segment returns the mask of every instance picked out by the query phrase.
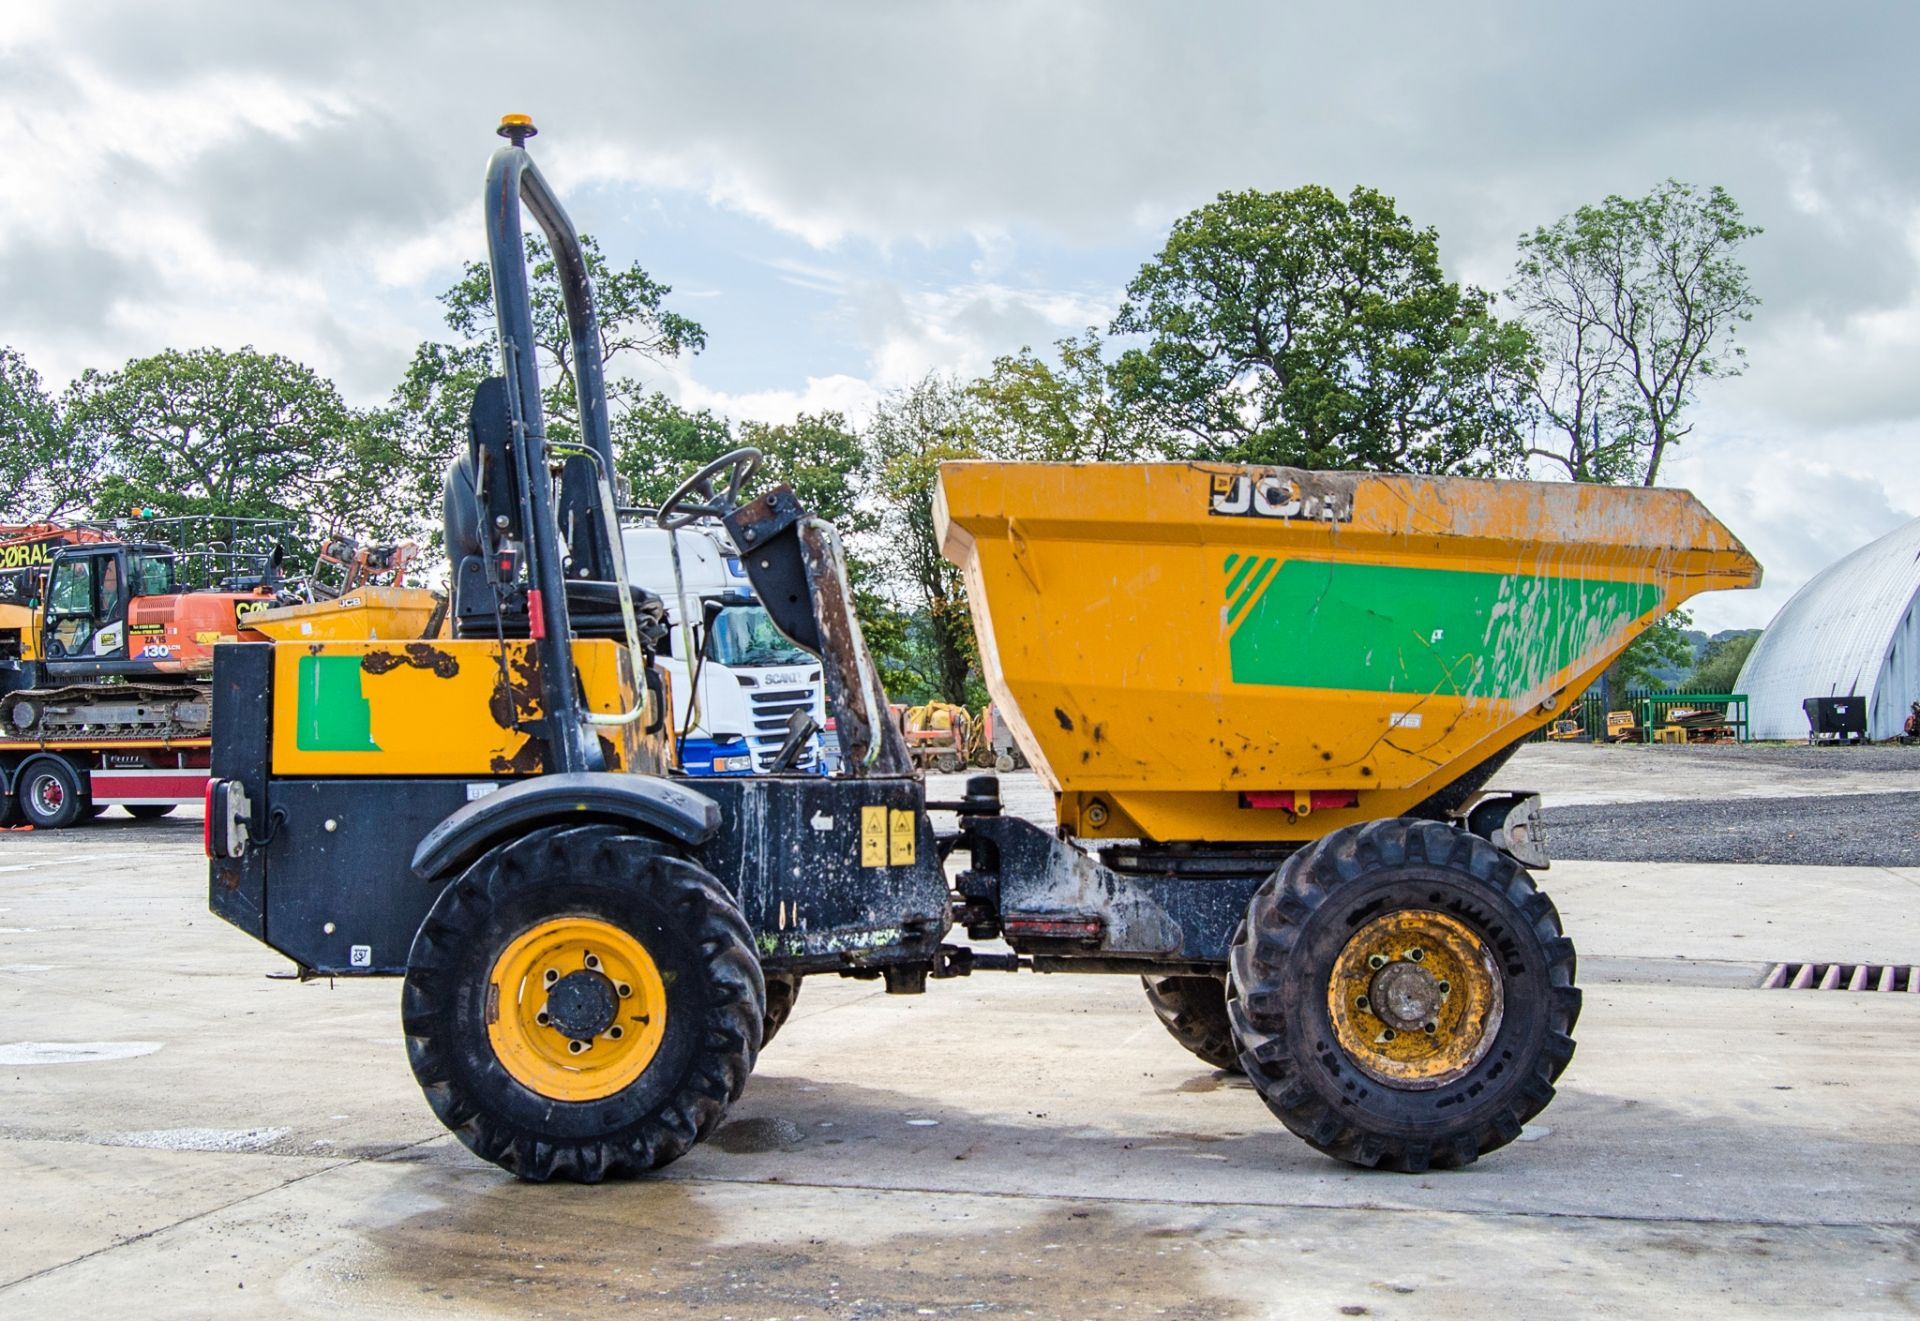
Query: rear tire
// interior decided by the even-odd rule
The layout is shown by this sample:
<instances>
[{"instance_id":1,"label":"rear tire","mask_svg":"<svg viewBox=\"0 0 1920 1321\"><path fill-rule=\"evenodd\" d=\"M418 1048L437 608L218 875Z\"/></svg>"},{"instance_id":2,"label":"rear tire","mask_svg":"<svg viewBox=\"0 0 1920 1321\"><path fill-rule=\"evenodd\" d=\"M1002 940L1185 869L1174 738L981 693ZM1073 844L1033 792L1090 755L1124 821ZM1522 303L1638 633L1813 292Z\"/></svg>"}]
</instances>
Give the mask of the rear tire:
<instances>
[{"instance_id":1,"label":"rear tire","mask_svg":"<svg viewBox=\"0 0 1920 1321\"><path fill-rule=\"evenodd\" d=\"M1557 913L1524 868L1480 838L1440 823L1397 818L1337 830L1292 856L1255 894L1232 950L1230 1012L1248 1077L1285 1126L1322 1152L1358 1165L1413 1172L1464 1165L1513 1140L1554 1095L1553 1084L1570 1060L1580 1003L1572 944L1562 933Z\"/></svg>"},{"instance_id":2,"label":"rear tire","mask_svg":"<svg viewBox=\"0 0 1920 1321\"><path fill-rule=\"evenodd\" d=\"M16 778L16 794L24 821L38 829L62 829L76 824L87 805L75 773L65 762L55 759L44 759L31 764Z\"/></svg>"},{"instance_id":3,"label":"rear tire","mask_svg":"<svg viewBox=\"0 0 1920 1321\"><path fill-rule=\"evenodd\" d=\"M800 989L801 978L779 974L765 976L765 1006L763 1024L762 1047L771 1042L789 1017Z\"/></svg>"},{"instance_id":4,"label":"rear tire","mask_svg":"<svg viewBox=\"0 0 1920 1321\"><path fill-rule=\"evenodd\" d=\"M1227 1006L1227 989L1223 978L1185 975L1141 978L1147 998L1158 1020L1181 1046L1214 1068L1236 1073L1242 1072Z\"/></svg>"},{"instance_id":5,"label":"rear tire","mask_svg":"<svg viewBox=\"0 0 1920 1321\"><path fill-rule=\"evenodd\" d=\"M654 842L605 825L545 829L487 852L442 892L413 942L401 1005L411 1065L436 1114L473 1152L524 1179L591 1182L643 1174L676 1159L713 1131L746 1084L761 1043L765 989L748 928L731 896L708 872Z\"/></svg>"},{"instance_id":6,"label":"rear tire","mask_svg":"<svg viewBox=\"0 0 1920 1321\"><path fill-rule=\"evenodd\" d=\"M137 805L127 805L125 809L133 819L145 821L163 818L169 815L175 810L174 805L166 804L141 804Z\"/></svg>"}]
</instances>

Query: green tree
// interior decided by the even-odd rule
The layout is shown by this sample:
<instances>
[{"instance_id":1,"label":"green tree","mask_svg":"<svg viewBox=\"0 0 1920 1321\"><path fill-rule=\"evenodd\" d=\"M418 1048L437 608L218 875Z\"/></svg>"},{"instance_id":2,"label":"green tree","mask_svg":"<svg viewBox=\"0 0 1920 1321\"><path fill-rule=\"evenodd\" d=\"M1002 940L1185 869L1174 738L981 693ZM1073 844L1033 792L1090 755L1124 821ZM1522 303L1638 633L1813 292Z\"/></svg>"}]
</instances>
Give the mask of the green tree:
<instances>
[{"instance_id":1,"label":"green tree","mask_svg":"<svg viewBox=\"0 0 1920 1321\"><path fill-rule=\"evenodd\" d=\"M440 298L454 341L420 344L379 426L396 458L396 499L426 519L436 507L446 466L466 442L468 408L479 381L500 371L489 266L475 261ZM697 323L668 309L664 302L671 291L636 264L615 270L590 234L579 236L594 289L603 365L609 368L610 429L619 437L625 412L647 402L642 390L630 379L615 379L610 369L641 360L662 361L704 348L705 332ZM576 436L578 413L572 369L572 349L555 262L543 237L526 238L535 340L543 377L543 408L549 435L557 440Z\"/></svg>"},{"instance_id":2,"label":"green tree","mask_svg":"<svg viewBox=\"0 0 1920 1321\"><path fill-rule=\"evenodd\" d=\"M834 410L815 414L799 414L792 422L773 424L751 421L741 423L738 433L740 443L760 449L765 456L758 480L764 486L783 482L792 486L804 507L836 526L844 536L856 536L876 523L876 515L860 506L864 490L865 455L859 436L849 427L844 416Z\"/></svg>"},{"instance_id":3,"label":"green tree","mask_svg":"<svg viewBox=\"0 0 1920 1321\"><path fill-rule=\"evenodd\" d=\"M1627 688L1664 688L1675 682L1691 668L1694 655L1692 641L1685 635L1692 619L1687 612L1677 609L1669 612L1633 640L1608 672L1616 698Z\"/></svg>"},{"instance_id":4,"label":"green tree","mask_svg":"<svg viewBox=\"0 0 1920 1321\"><path fill-rule=\"evenodd\" d=\"M1759 629L1734 633L1724 633L1710 640L1689 681L1690 686L1712 692L1727 693L1735 692L1740 673L1760 635Z\"/></svg>"},{"instance_id":5,"label":"green tree","mask_svg":"<svg viewBox=\"0 0 1920 1321\"><path fill-rule=\"evenodd\" d=\"M98 452L85 437L76 436L68 423L67 408L44 388L39 376L16 350L0 346L0 521L22 522L56 518L87 510L97 481Z\"/></svg>"},{"instance_id":6,"label":"green tree","mask_svg":"<svg viewBox=\"0 0 1920 1321\"><path fill-rule=\"evenodd\" d=\"M68 425L103 460L93 501L97 515L124 515L136 507L154 508L164 515L288 519L306 528L314 517L377 533L384 532L382 490L391 456L330 382L290 358L245 347L233 353L213 348L162 351L109 374L90 369L76 382L68 408Z\"/></svg>"},{"instance_id":7,"label":"green tree","mask_svg":"<svg viewBox=\"0 0 1920 1321\"><path fill-rule=\"evenodd\" d=\"M1744 368L1744 351L1736 342L1737 331L1759 305L1736 250L1762 230L1746 224L1735 200L1720 186L1704 190L1670 179L1642 199L1609 196L1525 237L1509 294L1541 346L1544 361L1533 392L1540 424L1528 454L1558 465L1574 480L1656 482L1666 452L1692 431L1686 415L1702 381L1738 375Z\"/></svg>"},{"instance_id":8,"label":"green tree","mask_svg":"<svg viewBox=\"0 0 1920 1321\"><path fill-rule=\"evenodd\" d=\"M1517 463L1525 387L1531 373L1531 344L1523 328L1494 317L1487 293L1445 279L1434 229L1416 227L1387 196L1357 187L1344 202L1323 186L1286 191L1226 193L1175 223L1163 249L1136 276L1111 331L1148 336L1149 344L1122 354L1114 372L1121 399L1184 439L1193 457L1318 468L1486 473Z\"/></svg>"},{"instance_id":9,"label":"green tree","mask_svg":"<svg viewBox=\"0 0 1920 1321\"><path fill-rule=\"evenodd\" d=\"M687 410L660 392L626 401L611 423L616 468L628 486L633 504L655 508L692 472L737 446L730 420L707 409Z\"/></svg>"},{"instance_id":10,"label":"green tree","mask_svg":"<svg viewBox=\"0 0 1920 1321\"><path fill-rule=\"evenodd\" d=\"M636 263L618 271L609 265L594 237L583 233L579 239L593 291L593 301L600 332L602 365L610 367L624 358L660 362L705 348L704 328L664 306L671 287L654 279ZM543 407L550 436L561 439L577 435L578 410L573 373L572 345L556 263L544 238L536 234L525 237L536 350L542 361ZM463 347L478 347L489 372L498 355L490 266L472 261L455 285L441 296L448 327L461 337ZM634 386L609 380L609 393L617 397Z\"/></svg>"},{"instance_id":11,"label":"green tree","mask_svg":"<svg viewBox=\"0 0 1920 1321\"><path fill-rule=\"evenodd\" d=\"M979 446L999 458L1043 462L1135 461L1160 456L1170 447L1148 411L1127 406L1117 395L1098 332L1090 326L1080 337L1058 340L1059 365L1054 367L1027 348L997 359L988 373L966 388L977 409L972 424Z\"/></svg>"},{"instance_id":12,"label":"green tree","mask_svg":"<svg viewBox=\"0 0 1920 1321\"><path fill-rule=\"evenodd\" d=\"M782 483L792 486L804 507L850 534L863 530L873 517L860 508L864 456L860 441L840 413L801 414L788 423L743 422L737 426L709 409L688 410L659 392L634 400L615 421L615 466L630 487L635 505L655 507L693 471L733 449L748 445L761 451L763 458L752 485L757 492Z\"/></svg>"},{"instance_id":13,"label":"green tree","mask_svg":"<svg viewBox=\"0 0 1920 1321\"><path fill-rule=\"evenodd\" d=\"M863 435L880 519L873 538L879 569L903 596L908 625L902 651L889 657L899 680L910 684L916 677L930 694L948 702L978 706L982 692L977 680L978 654L960 571L945 559L934 527L933 506L940 462L980 457L976 407L966 388L951 378L930 374L915 385L892 393L876 410Z\"/></svg>"}]
</instances>

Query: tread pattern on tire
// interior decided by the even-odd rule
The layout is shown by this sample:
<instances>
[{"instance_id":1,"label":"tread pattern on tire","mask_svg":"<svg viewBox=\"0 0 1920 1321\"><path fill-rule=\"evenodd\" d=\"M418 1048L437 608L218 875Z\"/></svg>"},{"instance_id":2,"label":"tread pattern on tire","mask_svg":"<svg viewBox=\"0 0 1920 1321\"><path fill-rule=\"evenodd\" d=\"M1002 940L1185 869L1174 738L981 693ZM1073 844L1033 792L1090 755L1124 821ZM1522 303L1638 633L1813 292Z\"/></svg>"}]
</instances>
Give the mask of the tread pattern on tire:
<instances>
[{"instance_id":1,"label":"tread pattern on tire","mask_svg":"<svg viewBox=\"0 0 1920 1321\"><path fill-rule=\"evenodd\" d=\"M1463 1166L1518 1137L1523 1124L1546 1107L1574 1050L1573 1031L1581 1006L1573 944L1564 936L1557 911L1525 869L1479 837L1445 824L1408 818L1391 818L1335 831L1295 854L1256 891L1232 950L1230 1013L1241 1048L1240 1061L1270 1110L1293 1132L1326 1154L1357 1165L1411 1172ZM1483 1111L1468 1130L1434 1140L1374 1133L1355 1120L1351 1097L1334 1096L1317 1083L1316 1070L1330 1061L1356 1075L1330 1040L1296 1043L1287 1011L1290 992L1283 979L1289 956L1308 922L1339 887L1408 863L1450 870L1460 884L1480 887L1518 914L1544 958L1543 1032L1521 1075L1476 1096L1466 1109ZM1462 1079L1463 1083L1502 1063L1491 1057ZM1395 1089L1363 1082L1358 1091L1392 1095ZM1478 1099L1481 1094L1497 1098L1498 1105ZM1310 1067L1301 1054L1318 1058Z\"/></svg>"},{"instance_id":2,"label":"tread pattern on tire","mask_svg":"<svg viewBox=\"0 0 1920 1321\"><path fill-rule=\"evenodd\" d=\"M765 1009L763 1023L762 1048L773 1040L790 1015L800 989L801 978L776 973L765 976Z\"/></svg>"},{"instance_id":3,"label":"tread pattern on tire","mask_svg":"<svg viewBox=\"0 0 1920 1321\"><path fill-rule=\"evenodd\" d=\"M1160 977L1143 976L1141 980L1153 1012L1172 1037L1185 1049L1214 1068L1236 1073L1243 1071L1228 1015L1226 982L1216 977L1184 975Z\"/></svg>"},{"instance_id":4,"label":"tread pattern on tire","mask_svg":"<svg viewBox=\"0 0 1920 1321\"><path fill-rule=\"evenodd\" d=\"M764 984L747 923L728 891L706 871L658 844L604 825L546 829L492 849L448 886L415 937L401 1000L410 1063L437 1117L475 1153L527 1181L566 1180L589 1183L644 1174L676 1159L713 1132L744 1088L761 1044ZM485 1105L452 1056L459 1046L449 1039L459 980L469 974L474 938L503 905L559 883L637 886L641 871L655 903L666 910L692 949L711 999L687 1069L662 1106L612 1131L576 1136L519 1125ZM616 1097L578 1103L544 1100L547 1112L610 1112ZM487 1086L523 1089L488 1052Z\"/></svg>"}]
</instances>

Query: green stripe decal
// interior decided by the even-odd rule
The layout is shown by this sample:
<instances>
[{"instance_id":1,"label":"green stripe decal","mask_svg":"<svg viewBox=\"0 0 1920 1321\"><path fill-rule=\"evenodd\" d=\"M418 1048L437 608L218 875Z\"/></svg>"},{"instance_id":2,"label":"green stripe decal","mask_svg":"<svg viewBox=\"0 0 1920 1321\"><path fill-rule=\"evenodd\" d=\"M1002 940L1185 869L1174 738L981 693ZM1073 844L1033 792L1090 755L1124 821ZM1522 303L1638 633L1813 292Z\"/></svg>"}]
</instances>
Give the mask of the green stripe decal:
<instances>
[{"instance_id":1,"label":"green stripe decal","mask_svg":"<svg viewBox=\"0 0 1920 1321\"><path fill-rule=\"evenodd\" d=\"M1255 558L1250 556L1243 560L1237 556L1228 556L1223 569L1230 575L1226 590L1226 597L1230 601L1236 596L1256 562ZM1238 561L1238 572L1234 570Z\"/></svg>"},{"instance_id":2,"label":"green stripe decal","mask_svg":"<svg viewBox=\"0 0 1920 1321\"><path fill-rule=\"evenodd\" d=\"M1273 573L1249 609L1229 599L1231 676L1236 683L1375 692L1440 693L1477 698L1513 698L1529 692L1586 656L1596 658L1622 636L1631 622L1655 609L1661 595L1653 584L1292 560Z\"/></svg>"},{"instance_id":3,"label":"green stripe decal","mask_svg":"<svg viewBox=\"0 0 1920 1321\"><path fill-rule=\"evenodd\" d=\"M300 751L375 752L381 751L371 738L371 704L362 691L362 663L358 655L338 656L300 656L297 674L296 746Z\"/></svg>"},{"instance_id":4,"label":"green stripe decal","mask_svg":"<svg viewBox=\"0 0 1920 1321\"><path fill-rule=\"evenodd\" d=\"M1272 577L1276 561L1270 558L1260 561L1251 579L1237 597L1230 601L1229 614L1229 627L1237 626L1248 604L1257 599Z\"/></svg>"}]
</instances>

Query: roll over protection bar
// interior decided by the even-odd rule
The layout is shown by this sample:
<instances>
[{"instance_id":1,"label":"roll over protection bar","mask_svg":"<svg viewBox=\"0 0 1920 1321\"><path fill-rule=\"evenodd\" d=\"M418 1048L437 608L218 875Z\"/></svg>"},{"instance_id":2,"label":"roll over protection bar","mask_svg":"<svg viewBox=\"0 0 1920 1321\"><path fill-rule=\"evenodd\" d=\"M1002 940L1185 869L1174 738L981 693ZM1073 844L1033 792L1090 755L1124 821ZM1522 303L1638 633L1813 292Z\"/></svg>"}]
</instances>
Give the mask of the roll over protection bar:
<instances>
[{"instance_id":1,"label":"roll over protection bar","mask_svg":"<svg viewBox=\"0 0 1920 1321\"><path fill-rule=\"evenodd\" d=\"M601 341L584 253L569 217L522 144L536 131L524 116L508 116L498 132L511 141L492 155L486 185L486 225L496 319L512 434L512 475L525 534L530 584L537 597L530 628L540 665L544 736L550 750L548 765L559 773L606 770L606 762L579 695L565 589L567 570L549 479L535 335L521 219L524 206L546 235L555 261L567 317L584 447L592 451L565 460L562 493L596 481L595 462L609 479L614 470L600 353ZM570 550L589 578L616 577L598 570L621 563L617 527L601 527L598 536L577 537ZM605 519L588 517L589 526Z\"/></svg>"}]
</instances>

